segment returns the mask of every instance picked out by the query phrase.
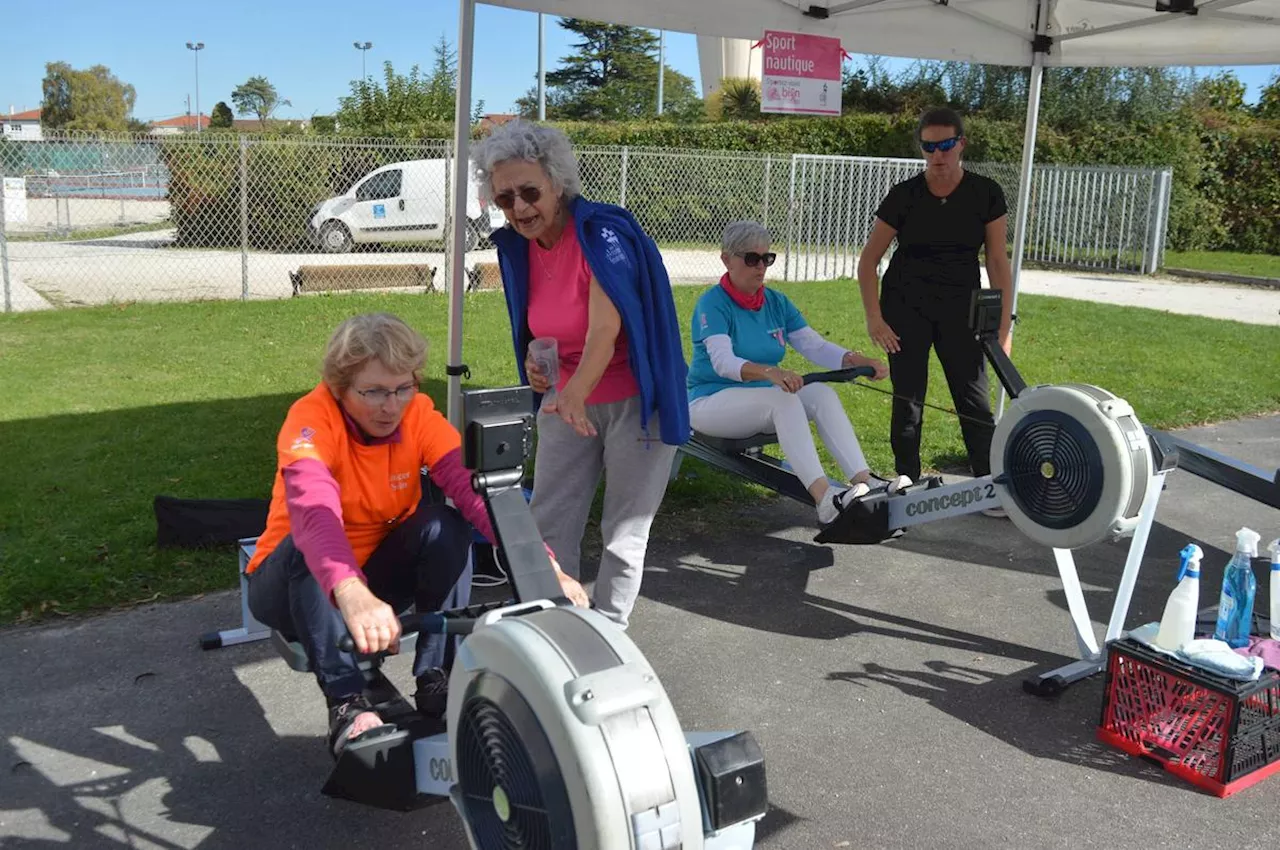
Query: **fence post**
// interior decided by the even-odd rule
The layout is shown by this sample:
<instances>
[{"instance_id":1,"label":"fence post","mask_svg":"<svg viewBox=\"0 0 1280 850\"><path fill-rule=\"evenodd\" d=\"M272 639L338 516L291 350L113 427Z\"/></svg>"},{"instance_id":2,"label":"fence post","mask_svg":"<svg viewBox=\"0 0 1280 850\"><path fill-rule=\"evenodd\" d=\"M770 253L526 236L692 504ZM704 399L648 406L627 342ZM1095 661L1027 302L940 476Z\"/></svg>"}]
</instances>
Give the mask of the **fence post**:
<instances>
[{"instance_id":1,"label":"fence post","mask_svg":"<svg viewBox=\"0 0 1280 850\"><path fill-rule=\"evenodd\" d=\"M1155 274L1161 265L1167 224L1170 193L1171 170L1164 170L1155 175L1153 196L1155 209L1149 233L1150 246L1145 253L1149 259L1148 268L1144 268L1144 273Z\"/></svg>"},{"instance_id":2,"label":"fence post","mask_svg":"<svg viewBox=\"0 0 1280 850\"><path fill-rule=\"evenodd\" d=\"M3 183L5 169L0 168L0 270L2 270L4 294L4 311L7 313L11 311L11 289L6 230L7 224L5 209L4 188Z\"/></svg>"},{"instance_id":3,"label":"fence post","mask_svg":"<svg viewBox=\"0 0 1280 850\"><path fill-rule=\"evenodd\" d=\"M790 171L786 226L787 232L787 238L784 258L783 281L790 281L789 269L791 254L795 206L796 176L797 155L793 153L790 158Z\"/></svg>"},{"instance_id":4,"label":"fence post","mask_svg":"<svg viewBox=\"0 0 1280 850\"><path fill-rule=\"evenodd\" d=\"M242 134L239 137L240 214L240 241L241 245L242 301L247 300L249 289L248 260L248 210L247 161L248 137Z\"/></svg>"},{"instance_id":5,"label":"fence post","mask_svg":"<svg viewBox=\"0 0 1280 850\"><path fill-rule=\"evenodd\" d=\"M627 181L628 171L628 146L623 146L621 152L620 182L619 199L619 206L626 208Z\"/></svg>"}]
</instances>

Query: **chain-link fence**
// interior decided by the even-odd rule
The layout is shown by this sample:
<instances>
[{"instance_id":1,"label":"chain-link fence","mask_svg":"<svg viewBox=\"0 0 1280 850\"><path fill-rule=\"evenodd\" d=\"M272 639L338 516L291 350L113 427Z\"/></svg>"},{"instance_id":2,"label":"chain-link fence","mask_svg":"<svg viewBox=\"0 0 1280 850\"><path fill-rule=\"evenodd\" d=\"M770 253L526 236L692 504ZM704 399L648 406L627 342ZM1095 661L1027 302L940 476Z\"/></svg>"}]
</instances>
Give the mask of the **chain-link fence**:
<instances>
[{"instance_id":1,"label":"chain-link fence","mask_svg":"<svg viewBox=\"0 0 1280 850\"><path fill-rule=\"evenodd\" d=\"M7 310L116 301L273 298L318 291L366 289L444 289L449 278L444 241L450 230L451 143L447 142L202 135L93 137L55 136L36 142L0 141L0 173L4 174L3 240L0 244ZM780 257L776 275L793 281L853 276L878 203L893 184L920 171L919 160L583 146L578 149L586 196L627 206L660 246L673 282L712 282L723 272L718 245L723 225L735 219L753 218L771 228ZM1026 259L1067 266L1152 271L1158 265L1169 203L1169 172L1146 169L1036 167ZM469 186L465 261L468 283L475 288L499 287L495 254L486 236L505 221L497 207L484 207ZM1017 166L977 163L969 166L1002 182L1012 206L1018 189Z\"/></svg>"}]
</instances>

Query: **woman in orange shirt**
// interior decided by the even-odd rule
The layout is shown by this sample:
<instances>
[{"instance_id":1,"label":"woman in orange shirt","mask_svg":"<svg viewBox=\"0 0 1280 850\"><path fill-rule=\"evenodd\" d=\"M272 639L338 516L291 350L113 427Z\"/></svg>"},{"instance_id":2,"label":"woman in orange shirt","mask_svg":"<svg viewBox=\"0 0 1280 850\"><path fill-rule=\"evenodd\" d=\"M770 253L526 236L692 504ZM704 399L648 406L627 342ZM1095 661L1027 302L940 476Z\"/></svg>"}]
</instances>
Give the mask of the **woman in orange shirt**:
<instances>
[{"instance_id":1,"label":"woman in orange shirt","mask_svg":"<svg viewBox=\"0 0 1280 850\"><path fill-rule=\"evenodd\" d=\"M472 489L462 460L460 435L419 388L426 349L426 341L399 318L381 312L351 317L335 330L324 353L321 383L292 405L277 439L278 461L267 525L247 568L249 608L260 622L300 640L330 708L330 748L336 755L348 741L382 723L363 692L365 681L354 656L338 649L338 640L349 631L362 655L393 649L401 635L397 615L412 602L420 613L462 607L469 602L471 524L493 543L495 539L483 500ZM418 710L438 718L445 710L452 643L439 634L420 638L413 667ZM421 468L458 508L423 502ZM576 604L588 605L584 590L553 561L566 596Z\"/></svg>"}]
</instances>

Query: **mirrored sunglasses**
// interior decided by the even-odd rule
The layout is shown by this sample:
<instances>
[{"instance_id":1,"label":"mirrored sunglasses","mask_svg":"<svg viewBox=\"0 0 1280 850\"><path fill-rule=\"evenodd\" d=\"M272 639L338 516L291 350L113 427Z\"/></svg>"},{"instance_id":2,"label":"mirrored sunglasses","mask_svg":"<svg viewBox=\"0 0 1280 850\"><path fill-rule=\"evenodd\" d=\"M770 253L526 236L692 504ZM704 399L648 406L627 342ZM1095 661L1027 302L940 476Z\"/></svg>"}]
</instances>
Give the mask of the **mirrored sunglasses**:
<instances>
[{"instance_id":1,"label":"mirrored sunglasses","mask_svg":"<svg viewBox=\"0 0 1280 850\"><path fill-rule=\"evenodd\" d=\"M938 141L921 141L920 146L925 153L932 153L936 151L948 152L958 144L962 136L955 136L950 138Z\"/></svg>"}]
</instances>

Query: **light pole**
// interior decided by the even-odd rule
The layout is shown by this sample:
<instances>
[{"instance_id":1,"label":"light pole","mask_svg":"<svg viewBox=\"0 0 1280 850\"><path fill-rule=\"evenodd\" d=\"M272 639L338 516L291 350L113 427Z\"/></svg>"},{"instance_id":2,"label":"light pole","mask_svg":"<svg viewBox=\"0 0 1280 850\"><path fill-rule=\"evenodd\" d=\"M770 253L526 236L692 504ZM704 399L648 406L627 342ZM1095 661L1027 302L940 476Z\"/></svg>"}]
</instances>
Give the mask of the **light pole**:
<instances>
[{"instance_id":1,"label":"light pole","mask_svg":"<svg viewBox=\"0 0 1280 850\"><path fill-rule=\"evenodd\" d=\"M368 79L365 65L366 52L373 47L373 43L368 41L362 43L357 41L358 42L353 42L353 46L357 49L361 51L362 61L362 80Z\"/></svg>"},{"instance_id":2,"label":"light pole","mask_svg":"<svg viewBox=\"0 0 1280 850\"><path fill-rule=\"evenodd\" d=\"M665 31L660 29L659 37L658 72L657 105L657 115L662 117L664 110L664 87L665 45Z\"/></svg>"},{"instance_id":3,"label":"light pole","mask_svg":"<svg viewBox=\"0 0 1280 850\"><path fill-rule=\"evenodd\" d=\"M198 59L199 51L205 48L204 42L187 42L186 47L195 52L195 70L196 92L196 110L197 132L202 132L202 124L200 112L199 95L199 82Z\"/></svg>"},{"instance_id":4,"label":"light pole","mask_svg":"<svg viewBox=\"0 0 1280 850\"><path fill-rule=\"evenodd\" d=\"M538 13L538 36L537 67L538 121L546 121L545 106L545 68L544 59L545 37L544 18L542 13Z\"/></svg>"}]
</instances>

